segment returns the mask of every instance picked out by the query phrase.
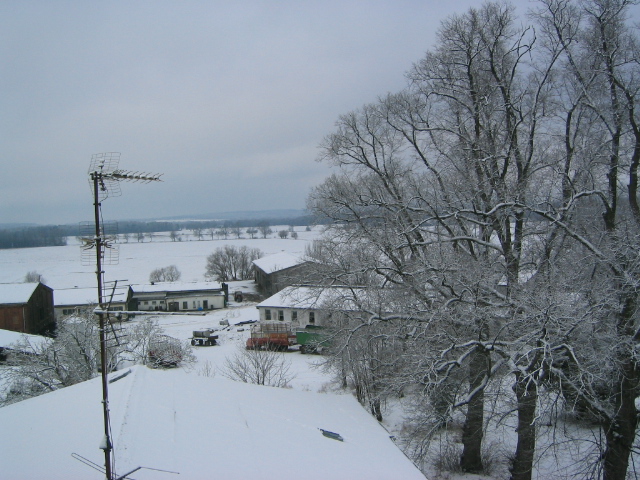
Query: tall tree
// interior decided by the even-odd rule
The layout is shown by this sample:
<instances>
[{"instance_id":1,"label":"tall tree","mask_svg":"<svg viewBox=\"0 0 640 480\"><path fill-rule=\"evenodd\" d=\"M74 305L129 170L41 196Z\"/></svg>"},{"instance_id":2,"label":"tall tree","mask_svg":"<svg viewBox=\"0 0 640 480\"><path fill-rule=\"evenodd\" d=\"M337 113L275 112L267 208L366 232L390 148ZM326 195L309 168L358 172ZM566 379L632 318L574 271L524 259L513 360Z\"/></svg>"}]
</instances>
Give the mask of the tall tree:
<instances>
[{"instance_id":1,"label":"tall tree","mask_svg":"<svg viewBox=\"0 0 640 480\"><path fill-rule=\"evenodd\" d=\"M563 113L564 129L560 137L563 147L562 200L538 212L561 227L588 266L583 272L581 294L575 298L589 314L586 321L574 321L557 350L565 368L554 368L554 373L561 381L566 394L577 398L601 423L605 439L602 455L602 478L623 480L626 476L638 425L638 411L634 401L640 393L640 374L635 353L640 336L638 326L638 285L640 272L638 268L640 229L637 172L640 155L640 131L638 127L639 57L637 35L625 25L629 8L637 3L629 0L587 0L576 6L573 1L543 0L539 14L550 41L562 46L566 78L560 98L565 107Z\"/></svg>"}]
</instances>

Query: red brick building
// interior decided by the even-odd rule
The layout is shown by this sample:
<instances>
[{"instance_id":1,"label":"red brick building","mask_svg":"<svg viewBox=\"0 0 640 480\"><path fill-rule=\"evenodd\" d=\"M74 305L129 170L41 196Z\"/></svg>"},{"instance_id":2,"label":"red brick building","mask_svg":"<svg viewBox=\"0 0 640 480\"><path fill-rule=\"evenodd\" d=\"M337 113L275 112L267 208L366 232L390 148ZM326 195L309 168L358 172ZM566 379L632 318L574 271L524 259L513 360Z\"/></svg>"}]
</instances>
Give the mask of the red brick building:
<instances>
[{"instance_id":1,"label":"red brick building","mask_svg":"<svg viewBox=\"0 0 640 480\"><path fill-rule=\"evenodd\" d=\"M55 328L53 289L39 282L37 283L5 284L0 284L0 329L32 334L43 334L52 332Z\"/></svg>"}]
</instances>

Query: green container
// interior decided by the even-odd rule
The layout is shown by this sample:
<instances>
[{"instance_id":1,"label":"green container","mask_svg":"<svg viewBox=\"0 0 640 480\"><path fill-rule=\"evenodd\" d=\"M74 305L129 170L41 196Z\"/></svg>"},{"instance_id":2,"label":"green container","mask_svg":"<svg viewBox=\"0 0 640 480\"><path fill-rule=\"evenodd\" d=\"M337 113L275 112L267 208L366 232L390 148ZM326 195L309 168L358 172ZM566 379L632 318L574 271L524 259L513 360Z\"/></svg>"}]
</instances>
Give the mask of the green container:
<instances>
[{"instance_id":1,"label":"green container","mask_svg":"<svg viewBox=\"0 0 640 480\"><path fill-rule=\"evenodd\" d=\"M305 329L296 331L296 341L300 346L300 350L302 354L311 353L320 353L323 348L327 346L329 338L322 327L307 326Z\"/></svg>"}]
</instances>

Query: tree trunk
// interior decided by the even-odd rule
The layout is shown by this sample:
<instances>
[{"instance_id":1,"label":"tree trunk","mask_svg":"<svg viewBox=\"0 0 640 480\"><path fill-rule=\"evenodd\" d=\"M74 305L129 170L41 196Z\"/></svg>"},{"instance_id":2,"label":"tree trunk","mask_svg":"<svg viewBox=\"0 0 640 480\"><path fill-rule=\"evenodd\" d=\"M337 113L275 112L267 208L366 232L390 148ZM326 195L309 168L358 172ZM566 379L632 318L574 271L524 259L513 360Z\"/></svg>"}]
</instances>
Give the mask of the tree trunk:
<instances>
[{"instance_id":1,"label":"tree trunk","mask_svg":"<svg viewBox=\"0 0 640 480\"><path fill-rule=\"evenodd\" d=\"M629 458L635 437L638 421L638 412L635 405L635 399L637 391L638 372L632 359L628 358L622 366L622 378L618 383L619 390L616 395L616 413L612 420L604 424L606 440L606 447L603 457L603 480L625 480L629 462Z\"/></svg>"},{"instance_id":2,"label":"tree trunk","mask_svg":"<svg viewBox=\"0 0 640 480\"><path fill-rule=\"evenodd\" d=\"M511 480L531 480L532 476L532 470L536 440L535 418L537 398L537 393L534 386L520 375L517 375L516 382L513 387L517 400L518 424L517 430L518 436L517 444L514 461L511 469Z\"/></svg>"},{"instance_id":3,"label":"tree trunk","mask_svg":"<svg viewBox=\"0 0 640 480\"><path fill-rule=\"evenodd\" d=\"M605 430L606 446L603 458L603 480L625 480L629 462L629 458L635 438L638 425L638 411L634 402L640 391L640 373L636 366L636 358L632 348L621 344L616 352L619 368L619 375L616 382L614 394L615 404L614 414L612 418L605 421L603 426ZM634 343L638 341L634 320L638 305L638 300L634 291L623 292L622 302L623 306L618 318L617 332L620 337L632 339Z\"/></svg>"},{"instance_id":4,"label":"tree trunk","mask_svg":"<svg viewBox=\"0 0 640 480\"><path fill-rule=\"evenodd\" d=\"M463 451L461 458L460 464L463 471L469 473L479 473L483 471L483 466L481 454L481 449L483 436L484 418L484 389L480 389L473 396L468 404L467 413L462 435ZM477 348L470 356L469 373L469 387L471 392L480 387L488 371L490 358L489 354L486 350Z\"/></svg>"},{"instance_id":5,"label":"tree trunk","mask_svg":"<svg viewBox=\"0 0 640 480\"><path fill-rule=\"evenodd\" d=\"M370 401L370 406L371 412L379 422L382 422L383 418L382 413L381 402L379 398L375 398Z\"/></svg>"}]
</instances>

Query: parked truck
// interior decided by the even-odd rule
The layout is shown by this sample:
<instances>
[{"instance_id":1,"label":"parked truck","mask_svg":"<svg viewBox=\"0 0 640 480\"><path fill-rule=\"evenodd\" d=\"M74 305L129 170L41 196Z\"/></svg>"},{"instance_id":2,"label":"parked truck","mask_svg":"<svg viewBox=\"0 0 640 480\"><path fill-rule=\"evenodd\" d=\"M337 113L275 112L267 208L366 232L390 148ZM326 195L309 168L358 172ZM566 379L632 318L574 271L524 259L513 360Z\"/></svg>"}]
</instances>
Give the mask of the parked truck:
<instances>
[{"instance_id":1,"label":"parked truck","mask_svg":"<svg viewBox=\"0 0 640 480\"><path fill-rule=\"evenodd\" d=\"M212 346L217 344L218 335L214 335L214 330L208 329L201 330L194 330L191 340L191 346Z\"/></svg>"},{"instance_id":2,"label":"parked truck","mask_svg":"<svg viewBox=\"0 0 640 480\"><path fill-rule=\"evenodd\" d=\"M252 325L250 336L246 343L246 349L265 349L286 351L291 346L296 345L296 335L293 331L289 323L281 322L259 322Z\"/></svg>"}]
</instances>

